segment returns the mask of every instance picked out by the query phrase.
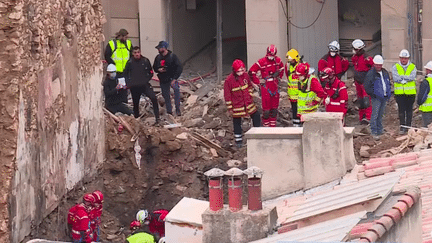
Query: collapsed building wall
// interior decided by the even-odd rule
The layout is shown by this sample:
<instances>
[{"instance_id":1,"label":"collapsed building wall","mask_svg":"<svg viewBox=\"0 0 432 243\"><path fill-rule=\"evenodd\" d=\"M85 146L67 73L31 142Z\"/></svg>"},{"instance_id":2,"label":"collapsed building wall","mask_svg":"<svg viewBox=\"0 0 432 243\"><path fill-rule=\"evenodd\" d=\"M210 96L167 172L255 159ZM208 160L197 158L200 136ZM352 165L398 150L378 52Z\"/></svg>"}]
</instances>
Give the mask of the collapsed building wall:
<instances>
[{"instance_id":1,"label":"collapsed building wall","mask_svg":"<svg viewBox=\"0 0 432 243\"><path fill-rule=\"evenodd\" d=\"M0 242L19 242L30 233L32 226L36 225L57 206L63 195L85 177L93 177L104 158L104 127L102 107L102 73L100 57L100 44L103 39L102 32L102 25L105 21L100 0L0 0L0 68L2 72L0 90L0 108L2 115L0 130L2 134L0 156L0 170L2 177L0 191L2 196L0 212Z\"/></svg>"}]
</instances>

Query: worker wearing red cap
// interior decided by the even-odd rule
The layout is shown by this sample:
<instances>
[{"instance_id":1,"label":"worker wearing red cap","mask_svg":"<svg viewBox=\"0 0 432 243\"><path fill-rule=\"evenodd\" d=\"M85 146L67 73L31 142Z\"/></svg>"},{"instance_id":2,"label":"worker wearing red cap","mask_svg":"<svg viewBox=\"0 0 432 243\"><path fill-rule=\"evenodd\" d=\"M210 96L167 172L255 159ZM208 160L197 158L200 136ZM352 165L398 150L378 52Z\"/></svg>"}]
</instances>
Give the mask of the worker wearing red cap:
<instances>
[{"instance_id":1,"label":"worker wearing red cap","mask_svg":"<svg viewBox=\"0 0 432 243\"><path fill-rule=\"evenodd\" d=\"M249 76L246 72L245 65L242 60L236 59L232 65L232 72L225 81L224 86L224 96L226 104L228 111L233 118L234 134L235 142L238 147L241 147L243 143L242 140L242 129L241 125L242 118L251 116L254 127L260 127L260 116L256 106L253 100L252 93L254 88Z\"/></svg>"},{"instance_id":2,"label":"worker wearing red cap","mask_svg":"<svg viewBox=\"0 0 432 243\"><path fill-rule=\"evenodd\" d=\"M344 117L345 117L347 111L347 107L348 97L347 89L344 82L339 79L332 68L326 67L320 73L320 79L322 84L324 84L324 90L328 96L325 100L325 104L326 112L339 112L343 113Z\"/></svg>"},{"instance_id":3,"label":"worker wearing red cap","mask_svg":"<svg viewBox=\"0 0 432 243\"><path fill-rule=\"evenodd\" d=\"M254 64L250 67L249 73L252 79L255 84L260 84L261 88L262 108L263 112L262 117L262 123L264 127L276 127L276 123L278 111L279 101L279 89L278 91L279 80L283 75L284 65L280 58L276 56L277 50L274 45L270 45L267 49L267 53L266 56L260 59Z\"/></svg>"},{"instance_id":4,"label":"worker wearing red cap","mask_svg":"<svg viewBox=\"0 0 432 243\"><path fill-rule=\"evenodd\" d=\"M91 194L85 194L83 198L83 203L77 204L70 209L68 213L68 224L71 228L71 236L74 243L79 243L83 242L88 243L92 242L92 232L90 226L90 219L89 214L92 209L95 202L95 197Z\"/></svg>"},{"instance_id":5,"label":"worker wearing red cap","mask_svg":"<svg viewBox=\"0 0 432 243\"><path fill-rule=\"evenodd\" d=\"M95 199L94 208L90 211L89 215L90 221L90 226L92 233L93 237L93 241L98 242L100 239L100 228L101 218L103 206L103 195L101 191L97 190L92 193L92 194Z\"/></svg>"},{"instance_id":6,"label":"worker wearing red cap","mask_svg":"<svg viewBox=\"0 0 432 243\"><path fill-rule=\"evenodd\" d=\"M141 225L140 221L134 220L136 221L131 222L130 226L130 230L132 231L131 235L126 239L125 243L155 243L156 241L153 235L150 234L142 231L140 231Z\"/></svg>"},{"instance_id":7,"label":"worker wearing red cap","mask_svg":"<svg viewBox=\"0 0 432 243\"><path fill-rule=\"evenodd\" d=\"M136 217L138 221L140 221L141 224L148 225L150 233L157 236L157 238L161 238L165 236L165 227L164 220L166 216L167 216L169 212L168 210L160 209L161 210L156 210L150 213L146 210L141 210L137 213Z\"/></svg>"}]
</instances>

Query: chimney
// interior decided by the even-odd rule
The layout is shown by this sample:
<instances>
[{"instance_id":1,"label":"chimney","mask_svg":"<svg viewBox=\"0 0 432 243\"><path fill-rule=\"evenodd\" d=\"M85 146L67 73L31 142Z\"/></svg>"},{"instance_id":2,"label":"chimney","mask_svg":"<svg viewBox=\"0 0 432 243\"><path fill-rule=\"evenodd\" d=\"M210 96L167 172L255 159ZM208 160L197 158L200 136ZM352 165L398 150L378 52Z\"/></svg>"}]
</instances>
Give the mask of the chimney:
<instances>
[{"instance_id":1,"label":"chimney","mask_svg":"<svg viewBox=\"0 0 432 243\"><path fill-rule=\"evenodd\" d=\"M216 168L214 168L204 173L209 179L209 200L210 206L209 206L211 211L218 211L222 209L223 207L223 181L224 171L221 171L223 170Z\"/></svg>"},{"instance_id":2,"label":"chimney","mask_svg":"<svg viewBox=\"0 0 432 243\"><path fill-rule=\"evenodd\" d=\"M263 171L259 168L255 166L252 166L244 171L244 173L248 175L248 209L254 211L263 209L262 208L261 187L261 180L263 173Z\"/></svg>"},{"instance_id":3,"label":"chimney","mask_svg":"<svg viewBox=\"0 0 432 243\"><path fill-rule=\"evenodd\" d=\"M225 172L225 174L228 178L228 190L229 204L229 208L232 212L236 212L242 209L242 200L243 186L242 181L243 171L237 168L231 168L231 169Z\"/></svg>"}]
</instances>

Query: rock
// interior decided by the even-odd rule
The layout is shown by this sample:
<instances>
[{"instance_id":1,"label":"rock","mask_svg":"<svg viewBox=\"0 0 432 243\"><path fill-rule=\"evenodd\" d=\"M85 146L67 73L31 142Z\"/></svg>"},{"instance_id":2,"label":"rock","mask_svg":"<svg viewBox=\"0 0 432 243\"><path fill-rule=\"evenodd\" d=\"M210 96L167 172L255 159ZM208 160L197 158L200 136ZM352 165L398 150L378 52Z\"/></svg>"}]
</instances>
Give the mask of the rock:
<instances>
[{"instance_id":1,"label":"rock","mask_svg":"<svg viewBox=\"0 0 432 243\"><path fill-rule=\"evenodd\" d=\"M225 137L226 133L226 130L222 129L218 131L218 136L221 137Z\"/></svg>"},{"instance_id":2,"label":"rock","mask_svg":"<svg viewBox=\"0 0 432 243\"><path fill-rule=\"evenodd\" d=\"M216 119L214 120L209 123L204 125L203 128L206 129L214 129L218 127L221 123L220 120L216 120Z\"/></svg>"},{"instance_id":3,"label":"rock","mask_svg":"<svg viewBox=\"0 0 432 243\"><path fill-rule=\"evenodd\" d=\"M119 186L117 192L118 194L122 194L126 192L126 190L121 186Z\"/></svg>"},{"instance_id":4,"label":"rock","mask_svg":"<svg viewBox=\"0 0 432 243\"><path fill-rule=\"evenodd\" d=\"M287 92L282 91L281 93L280 91L280 98L284 98L288 97L288 96Z\"/></svg>"},{"instance_id":5,"label":"rock","mask_svg":"<svg viewBox=\"0 0 432 243\"><path fill-rule=\"evenodd\" d=\"M177 135L176 138L182 140L187 140L188 138L188 133L187 132L183 132L183 133Z\"/></svg>"},{"instance_id":6,"label":"rock","mask_svg":"<svg viewBox=\"0 0 432 243\"><path fill-rule=\"evenodd\" d=\"M359 151L361 157L365 158L369 158L370 156L369 152L367 150L371 149L370 148L369 146L361 146L360 151L360 153Z\"/></svg>"},{"instance_id":7,"label":"rock","mask_svg":"<svg viewBox=\"0 0 432 243\"><path fill-rule=\"evenodd\" d=\"M422 143L418 143L414 146L413 151L415 152L419 152L417 151L423 150L428 148L428 144Z\"/></svg>"},{"instance_id":8,"label":"rock","mask_svg":"<svg viewBox=\"0 0 432 243\"><path fill-rule=\"evenodd\" d=\"M188 128L193 127L195 127L202 123L203 123L203 119L201 118L196 118L194 119L188 120L183 123L183 126Z\"/></svg>"},{"instance_id":9,"label":"rock","mask_svg":"<svg viewBox=\"0 0 432 243\"><path fill-rule=\"evenodd\" d=\"M107 239L108 240L112 240L117 238L117 235L113 234L107 234L106 240Z\"/></svg>"},{"instance_id":10,"label":"rock","mask_svg":"<svg viewBox=\"0 0 432 243\"><path fill-rule=\"evenodd\" d=\"M164 144L166 144L166 147L168 151L172 152L178 150L182 147L181 143L180 143L177 141L168 141Z\"/></svg>"},{"instance_id":11,"label":"rock","mask_svg":"<svg viewBox=\"0 0 432 243\"><path fill-rule=\"evenodd\" d=\"M162 143L166 143L166 142L175 140L175 135L171 132L167 130L161 130L158 132L162 133L159 135L160 140Z\"/></svg>"},{"instance_id":12,"label":"rock","mask_svg":"<svg viewBox=\"0 0 432 243\"><path fill-rule=\"evenodd\" d=\"M187 187L178 185L177 184L176 189L182 192L186 191Z\"/></svg>"},{"instance_id":13,"label":"rock","mask_svg":"<svg viewBox=\"0 0 432 243\"><path fill-rule=\"evenodd\" d=\"M237 160L228 160L227 163L228 166L231 167L239 167L242 163L241 161Z\"/></svg>"},{"instance_id":14,"label":"rock","mask_svg":"<svg viewBox=\"0 0 432 243\"><path fill-rule=\"evenodd\" d=\"M210 148L210 151L213 157L218 157L218 153L217 153L216 149L212 148Z\"/></svg>"}]
</instances>

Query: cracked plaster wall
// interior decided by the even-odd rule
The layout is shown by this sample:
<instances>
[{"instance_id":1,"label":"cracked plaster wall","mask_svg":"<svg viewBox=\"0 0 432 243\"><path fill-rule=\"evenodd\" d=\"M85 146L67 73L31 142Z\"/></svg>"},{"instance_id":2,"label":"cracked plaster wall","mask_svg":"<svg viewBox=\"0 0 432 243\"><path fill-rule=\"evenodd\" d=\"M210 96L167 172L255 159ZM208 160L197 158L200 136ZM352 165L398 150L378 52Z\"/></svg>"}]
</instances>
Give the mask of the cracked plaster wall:
<instances>
[{"instance_id":1,"label":"cracked plaster wall","mask_svg":"<svg viewBox=\"0 0 432 243\"><path fill-rule=\"evenodd\" d=\"M0 0L0 69L2 73L0 85L0 109L2 116L0 123L1 144L0 157L0 170L2 177L0 188L1 201L0 214L0 242L19 242L30 233L32 227L39 224L43 218L56 208L63 195L83 179L94 177L104 158L104 119L102 109L102 67L100 59L101 42L103 41L102 25L105 21L100 0Z\"/></svg>"}]
</instances>

